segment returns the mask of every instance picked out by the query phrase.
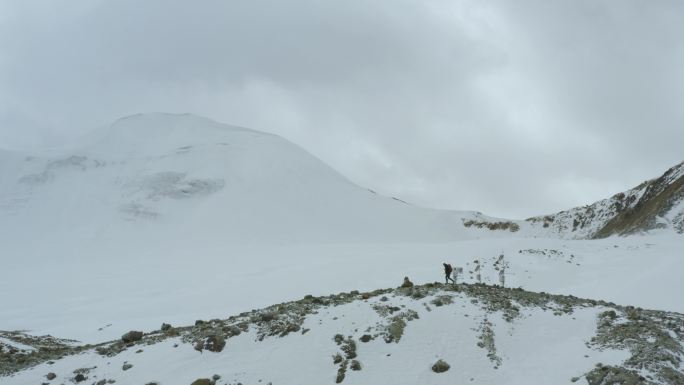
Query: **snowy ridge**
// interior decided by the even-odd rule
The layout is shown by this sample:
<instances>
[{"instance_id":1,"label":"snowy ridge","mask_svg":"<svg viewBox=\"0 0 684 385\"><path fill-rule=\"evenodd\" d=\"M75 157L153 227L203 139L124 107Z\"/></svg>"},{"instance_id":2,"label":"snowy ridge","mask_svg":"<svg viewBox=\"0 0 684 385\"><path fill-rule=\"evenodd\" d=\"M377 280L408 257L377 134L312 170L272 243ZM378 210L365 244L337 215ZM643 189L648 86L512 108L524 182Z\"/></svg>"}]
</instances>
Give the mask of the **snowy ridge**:
<instances>
[{"instance_id":1,"label":"snowy ridge","mask_svg":"<svg viewBox=\"0 0 684 385\"><path fill-rule=\"evenodd\" d=\"M534 217L525 220L536 228L540 227L563 237L577 239L606 237L614 234L625 235L659 229L673 230L678 233L683 233L684 208L682 204L684 200L684 161L666 171L662 176L642 183L638 186L627 191L616 194L610 198L599 201L589 205L575 208L550 215Z\"/></svg>"},{"instance_id":2,"label":"snowy ridge","mask_svg":"<svg viewBox=\"0 0 684 385\"><path fill-rule=\"evenodd\" d=\"M54 377L58 382L190 384L203 378L210 384L296 383L301 384L365 384L386 383L409 384L441 384L470 382L480 384L527 384L570 383L582 379L591 384L616 383L673 384L684 380L682 361L684 357L684 315L625 307L606 302L483 285L443 285L438 283L419 286L404 283L401 288L361 292L355 291L320 297L306 296L301 300L284 303L222 319L198 320L194 326L177 327L167 324L143 334L128 333L118 340L91 346L69 346L57 343L47 344L40 338L24 338L44 348L35 351L4 358L6 384L34 384ZM22 366L30 369L16 373Z\"/></svg>"}]
</instances>

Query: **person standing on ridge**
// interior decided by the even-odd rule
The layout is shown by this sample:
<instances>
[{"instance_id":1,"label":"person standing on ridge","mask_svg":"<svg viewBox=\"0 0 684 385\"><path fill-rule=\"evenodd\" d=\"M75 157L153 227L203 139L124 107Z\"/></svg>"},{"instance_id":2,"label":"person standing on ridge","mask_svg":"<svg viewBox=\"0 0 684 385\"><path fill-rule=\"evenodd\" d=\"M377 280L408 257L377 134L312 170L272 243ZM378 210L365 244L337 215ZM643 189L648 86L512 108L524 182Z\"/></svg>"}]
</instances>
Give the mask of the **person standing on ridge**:
<instances>
[{"instance_id":1,"label":"person standing on ridge","mask_svg":"<svg viewBox=\"0 0 684 385\"><path fill-rule=\"evenodd\" d=\"M445 275L445 280L448 285L450 279L453 282L451 283L455 283L453 279L451 278L451 274L453 270L451 265L447 263L443 263Z\"/></svg>"}]
</instances>

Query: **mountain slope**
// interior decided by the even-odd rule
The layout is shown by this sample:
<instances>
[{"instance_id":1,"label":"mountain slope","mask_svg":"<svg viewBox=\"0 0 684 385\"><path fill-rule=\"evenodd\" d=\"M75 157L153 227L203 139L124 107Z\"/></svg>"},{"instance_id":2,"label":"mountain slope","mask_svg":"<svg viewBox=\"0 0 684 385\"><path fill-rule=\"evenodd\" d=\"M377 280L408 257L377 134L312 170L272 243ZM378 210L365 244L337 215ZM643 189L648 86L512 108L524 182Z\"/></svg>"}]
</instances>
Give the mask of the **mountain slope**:
<instances>
[{"instance_id":1,"label":"mountain slope","mask_svg":"<svg viewBox=\"0 0 684 385\"><path fill-rule=\"evenodd\" d=\"M627 235L659 229L666 229L674 231L680 234L684 233L684 161L666 171L662 176L642 183L638 186L587 206L579 207L553 214L529 218L525 221L529 223L534 227L546 229L552 233L571 238L603 238L613 235Z\"/></svg>"},{"instance_id":2,"label":"mountain slope","mask_svg":"<svg viewBox=\"0 0 684 385\"><path fill-rule=\"evenodd\" d=\"M217 248L236 242L354 242L391 240L412 241L440 241L470 238L484 232L462 227L463 219L475 216L470 212L454 212L416 208L398 200L380 196L355 185L307 152L278 136L221 124L192 115L144 114L121 119L100 135L96 141L69 151L42 156L2 153L3 162L0 177L0 241L19 249L34 248L31 239L38 238L51 246L51 252L78 252L89 245L120 247L123 243L163 250L202 244Z\"/></svg>"}]
</instances>

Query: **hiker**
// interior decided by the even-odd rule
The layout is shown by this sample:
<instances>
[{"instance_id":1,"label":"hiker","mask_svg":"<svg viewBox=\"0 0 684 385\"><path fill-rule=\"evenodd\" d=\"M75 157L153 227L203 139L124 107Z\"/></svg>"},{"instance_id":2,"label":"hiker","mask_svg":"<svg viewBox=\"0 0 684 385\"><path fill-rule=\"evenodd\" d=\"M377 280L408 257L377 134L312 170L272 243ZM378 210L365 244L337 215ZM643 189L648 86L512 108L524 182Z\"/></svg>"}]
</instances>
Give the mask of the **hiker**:
<instances>
[{"instance_id":1,"label":"hiker","mask_svg":"<svg viewBox=\"0 0 684 385\"><path fill-rule=\"evenodd\" d=\"M446 283L448 284L450 279L453 282L451 283L455 283L453 279L451 278L451 274L453 270L451 265L446 263L443 263L444 266L445 278Z\"/></svg>"}]
</instances>

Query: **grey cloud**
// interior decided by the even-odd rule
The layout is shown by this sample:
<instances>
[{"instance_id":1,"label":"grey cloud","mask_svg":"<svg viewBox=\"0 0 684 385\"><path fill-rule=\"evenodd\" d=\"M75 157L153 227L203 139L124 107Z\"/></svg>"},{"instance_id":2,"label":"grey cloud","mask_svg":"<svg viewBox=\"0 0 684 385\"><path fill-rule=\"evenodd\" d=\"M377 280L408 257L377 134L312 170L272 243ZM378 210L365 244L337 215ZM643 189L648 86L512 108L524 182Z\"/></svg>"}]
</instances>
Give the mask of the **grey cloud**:
<instances>
[{"instance_id":1,"label":"grey cloud","mask_svg":"<svg viewBox=\"0 0 684 385\"><path fill-rule=\"evenodd\" d=\"M123 115L144 111L192 112L226 122L277 133L304 147L361 185L426 206L478 210L492 215L522 217L554 211L602 198L655 175L682 159L684 111L679 106L684 88L684 6L675 2L599 1L561 2L536 0L522 1L346 1L342 2L257 0L248 2L112 1L71 2L68 8L47 2L1 7L0 32L0 147L26 147L64 142Z\"/></svg>"}]
</instances>

